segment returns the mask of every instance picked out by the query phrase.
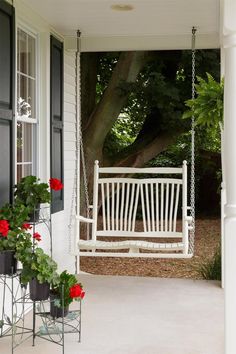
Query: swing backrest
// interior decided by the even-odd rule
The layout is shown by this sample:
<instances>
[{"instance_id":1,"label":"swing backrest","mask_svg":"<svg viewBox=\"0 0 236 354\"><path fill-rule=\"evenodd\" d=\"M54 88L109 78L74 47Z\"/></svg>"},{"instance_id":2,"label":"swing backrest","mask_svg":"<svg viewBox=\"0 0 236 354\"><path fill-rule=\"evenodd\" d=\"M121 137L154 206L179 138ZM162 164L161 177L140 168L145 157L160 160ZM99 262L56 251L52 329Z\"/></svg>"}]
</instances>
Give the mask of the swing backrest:
<instances>
[{"instance_id":1,"label":"swing backrest","mask_svg":"<svg viewBox=\"0 0 236 354\"><path fill-rule=\"evenodd\" d=\"M92 240L96 240L97 236L130 237L144 236L147 237L166 237L183 238L183 233L185 229L183 222L180 228L177 229L177 217L180 216L184 222L187 215L187 166L184 160L182 168L141 168L119 167L99 167L99 162L95 160L94 177L93 218ZM101 213L102 225L98 225L98 214Z\"/></svg>"}]
</instances>

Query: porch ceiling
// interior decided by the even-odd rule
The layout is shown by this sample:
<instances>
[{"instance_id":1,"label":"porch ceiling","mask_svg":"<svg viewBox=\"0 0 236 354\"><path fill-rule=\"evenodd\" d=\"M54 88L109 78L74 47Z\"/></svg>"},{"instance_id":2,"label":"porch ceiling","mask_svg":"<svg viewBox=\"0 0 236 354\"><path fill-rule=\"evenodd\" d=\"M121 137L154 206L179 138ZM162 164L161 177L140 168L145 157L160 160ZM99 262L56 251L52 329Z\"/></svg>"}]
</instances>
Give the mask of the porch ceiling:
<instances>
[{"instance_id":1,"label":"porch ceiling","mask_svg":"<svg viewBox=\"0 0 236 354\"><path fill-rule=\"evenodd\" d=\"M189 48L191 31L192 25L196 26L198 31L197 44L198 48L214 48L219 47L220 7L220 0L116 0L28 0L24 0L25 4L30 7L41 16L60 33L64 35L74 35L79 28L82 33L82 50L87 51L161 49L180 49ZM130 5L134 8L130 11L114 11L111 6L115 4Z\"/></svg>"}]
</instances>

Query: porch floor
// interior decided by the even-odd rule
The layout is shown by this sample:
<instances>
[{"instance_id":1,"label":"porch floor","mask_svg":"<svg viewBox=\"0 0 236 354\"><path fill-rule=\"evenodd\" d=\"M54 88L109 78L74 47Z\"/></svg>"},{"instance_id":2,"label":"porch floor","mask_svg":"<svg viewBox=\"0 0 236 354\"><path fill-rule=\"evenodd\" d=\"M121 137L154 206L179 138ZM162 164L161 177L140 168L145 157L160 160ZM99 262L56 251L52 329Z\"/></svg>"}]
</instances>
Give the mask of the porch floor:
<instances>
[{"instance_id":1,"label":"porch floor","mask_svg":"<svg viewBox=\"0 0 236 354\"><path fill-rule=\"evenodd\" d=\"M84 286L86 293L82 308L82 343L77 343L74 335L68 334L65 338L65 354L207 354L223 354L224 329L223 324L223 292L218 282L197 280L136 277L100 276L83 274L79 277ZM16 349L14 353L23 354L62 353L62 348L36 337L36 346L32 347L31 338ZM10 339L3 338L0 343L0 352L5 354L10 353Z\"/></svg>"}]
</instances>

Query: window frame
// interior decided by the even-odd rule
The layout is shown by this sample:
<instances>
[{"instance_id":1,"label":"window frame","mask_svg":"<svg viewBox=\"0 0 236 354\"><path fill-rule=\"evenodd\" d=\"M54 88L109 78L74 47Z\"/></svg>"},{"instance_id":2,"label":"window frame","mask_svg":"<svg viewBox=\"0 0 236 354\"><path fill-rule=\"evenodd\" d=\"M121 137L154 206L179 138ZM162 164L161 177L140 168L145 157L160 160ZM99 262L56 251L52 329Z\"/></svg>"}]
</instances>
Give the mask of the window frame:
<instances>
[{"instance_id":1,"label":"window frame","mask_svg":"<svg viewBox=\"0 0 236 354\"><path fill-rule=\"evenodd\" d=\"M38 59L39 51L39 38L38 33L24 23L19 20L16 24L16 34L15 32L16 40L16 54L15 73L16 71L15 80L16 83L15 88L15 136L15 181L16 183L18 178L17 173L17 166L24 166L24 162L18 164L17 157L17 123L26 123L32 125L32 148L31 175L38 175L39 148L39 131L40 127L39 110L39 103L40 99L39 94L40 90L40 86L39 57ZM35 41L35 56L34 60L35 70L35 118L29 118L25 116L18 116L17 105L18 96L17 98L18 88L18 74L23 74L18 71L17 63L18 49L18 30L24 31L27 35L32 37ZM22 75L28 78L31 78L30 75Z\"/></svg>"}]
</instances>

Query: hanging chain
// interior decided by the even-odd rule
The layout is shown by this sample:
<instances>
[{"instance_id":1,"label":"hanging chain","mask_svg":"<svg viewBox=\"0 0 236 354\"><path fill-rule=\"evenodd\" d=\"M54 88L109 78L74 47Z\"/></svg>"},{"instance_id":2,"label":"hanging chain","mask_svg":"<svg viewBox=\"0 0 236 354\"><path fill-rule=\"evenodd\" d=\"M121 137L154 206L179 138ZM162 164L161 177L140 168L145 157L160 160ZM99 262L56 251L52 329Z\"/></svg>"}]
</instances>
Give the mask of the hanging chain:
<instances>
[{"instance_id":1,"label":"hanging chain","mask_svg":"<svg viewBox=\"0 0 236 354\"><path fill-rule=\"evenodd\" d=\"M191 210L190 214L192 218L192 229L190 230L189 245L189 253L193 254L194 252L195 229L195 119L194 115L192 115L191 122L191 173L190 194L190 202ZM194 26L192 29L192 99L195 99L195 64L196 66L195 57L195 51L196 29Z\"/></svg>"},{"instance_id":2,"label":"hanging chain","mask_svg":"<svg viewBox=\"0 0 236 354\"><path fill-rule=\"evenodd\" d=\"M80 92L80 87L77 86L79 73L78 70L78 61L80 64L79 52L80 54L79 45L79 39L81 34L80 31L77 31L77 48L75 58L75 88L76 106L75 108L76 110L76 157L75 162L74 179L71 199L70 216L68 227L69 247L69 251L71 254L72 248L72 225L74 213L77 187L77 179L78 169L79 157L79 153L78 128L79 130L78 121L78 116L80 112L80 108L78 106L78 99ZM78 211L78 205L77 207L77 213Z\"/></svg>"},{"instance_id":3,"label":"hanging chain","mask_svg":"<svg viewBox=\"0 0 236 354\"><path fill-rule=\"evenodd\" d=\"M78 97L80 97L79 106L79 117L80 117L78 126L79 132L78 130L79 136L78 149L80 148L81 155L81 159L83 178L83 182L85 197L86 206L87 214L86 216L89 217L89 201L88 184L87 180L85 156L84 152L84 148L82 130L81 109L81 47L80 49L81 45L80 39L81 33L79 30L77 33L78 42L77 47L78 47L77 54L78 57L77 60L78 65L77 70L77 74L79 79L79 83L77 91ZM77 161L78 164L81 161Z\"/></svg>"},{"instance_id":4,"label":"hanging chain","mask_svg":"<svg viewBox=\"0 0 236 354\"><path fill-rule=\"evenodd\" d=\"M80 102L80 111L79 130L79 144L81 155L80 154L81 159L82 173L85 199L86 211L86 217L90 219L89 197L88 186L87 175L86 170L87 172L85 157L83 139L82 129L81 120L81 100ZM78 68L80 81L79 79L79 97L81 97L81 67L80 62L81 64L80 55L81 57L81 52L80 49L78 53L79 57L79 64ZM90 224L88 223L86 224L87 240L89 239L90 228Z\"/></svg>"},{"instance_id":5,"label":"hanging chain","mask_svg":"<svg viewBox=\"0 0 236 354\"><path fill-rule=\"evenodd\" d=\"M83 174L84 190L85 196L86 208L87 212L86 216L89 217L90 214L89 209L89 199L88 186L86 170L86 166L84 150L83 140L82 133L81 124L79 128L80 140L80 146L81 156L82 170Z\"/></svg>"},{"instance_id":6,"label":"hanging chain","mask_svg":"<svg viewBox=\"0 0 236 354\"><path fill-rule=\"evenodd\" d=\"M72 195L72 199L70 211L70 216L68 228L69 230L69 250L71 253L72 247L72 226L76 196L79 191L79 187L77 185L80 160L79 156L81 151L81 155L82 175L84 188L86 207L86 216L88 219L90 215L89 210L89 198L87 178L86 169L85 156L84 152L82 132L81 121L81 50L80 46L81 42L80 41L81 33L78 29L77 34L77 48L75 61L76 61L75 65L76 69L75 75L76 81L75 89L76 101L77 102L76 107L76 118L77 116L76 125L76 162L75 167L73 188ZM77 209L77 214L80 215L80 205L76 205ZM87 239L89 236L89 230L87 227Z\"/></svg>"}]
</instances>

